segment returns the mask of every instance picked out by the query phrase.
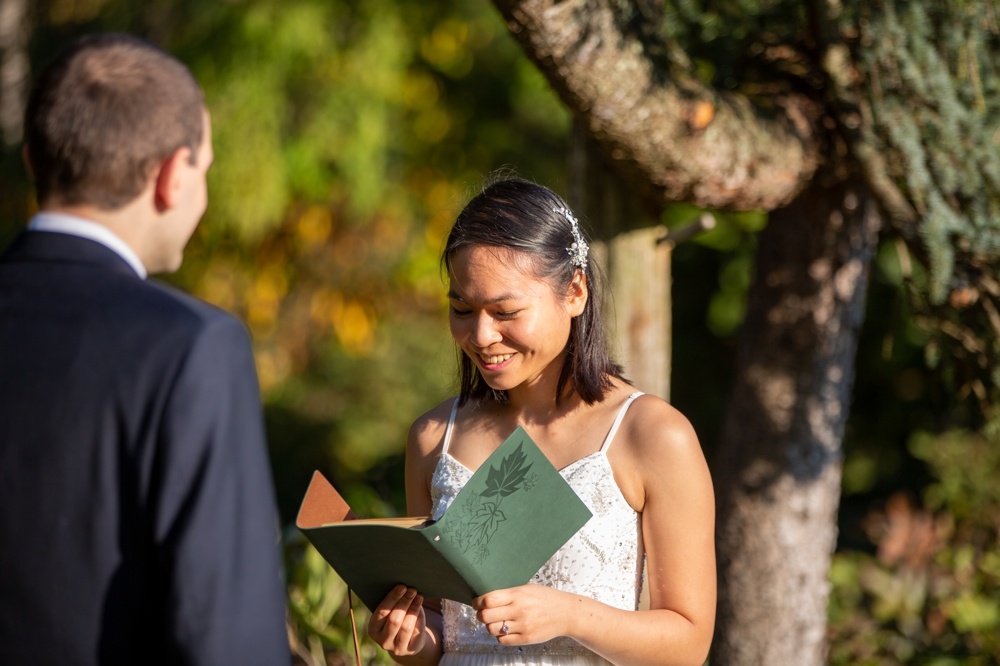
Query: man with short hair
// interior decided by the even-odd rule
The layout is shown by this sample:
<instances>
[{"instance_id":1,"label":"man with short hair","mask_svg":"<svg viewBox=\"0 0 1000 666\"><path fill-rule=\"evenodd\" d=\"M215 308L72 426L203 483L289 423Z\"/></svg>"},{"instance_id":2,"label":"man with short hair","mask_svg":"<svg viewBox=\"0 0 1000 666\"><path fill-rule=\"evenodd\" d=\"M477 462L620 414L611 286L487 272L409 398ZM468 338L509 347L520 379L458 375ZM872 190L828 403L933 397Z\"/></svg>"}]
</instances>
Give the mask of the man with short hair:
<instances>
[{"instance_id":1,"label":"man with short hair","mask_svg":"<svg viewBox=\"0 0 1000 666\"><path fill-rule=\"evenodd\" d=\"M0 664L212 664L289 664L277 515L254 364L245 328L234 317L145 276L175 270L207 204L206 173L213 160L210 121L198 84L180 62L142 40L122 35L99 35L78 40L44 71L33 90L26 113L25 161L36 183L40 212L0 258Z\"/></svg>"}]
</instances>

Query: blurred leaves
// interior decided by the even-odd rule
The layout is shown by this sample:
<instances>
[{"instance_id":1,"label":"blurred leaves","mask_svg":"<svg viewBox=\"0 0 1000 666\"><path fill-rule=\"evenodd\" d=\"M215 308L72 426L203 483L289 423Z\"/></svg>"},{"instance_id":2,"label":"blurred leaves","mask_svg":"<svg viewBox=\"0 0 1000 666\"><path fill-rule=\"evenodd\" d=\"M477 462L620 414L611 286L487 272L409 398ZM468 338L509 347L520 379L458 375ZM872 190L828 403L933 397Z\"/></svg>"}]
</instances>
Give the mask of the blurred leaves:
<instances>
[{"instance_id":1,"label":"blurred leaves","mask_svg":"<svg viewBox=\"0 0 1000 666\"><path fill-rule=\"evenodd\" d=\"M394 663L387 653L367 639L366 626L371 614L364 605L348 596L348 588L318 552L298 531L286 536L287 569L292 573L288 583L288 601L291 647L298 662L309 666L323 666L353 663L354 642L352 621L357 629L362 664L390 664ZM353 600L353 619L349 613L349 604Z\"/></svg>"},{"instance_id":2,"label":"blurred leaves","mask_svg":"<svg viewBox=\"0 0 1000 666\"><path fill-rule=\"evenodd\" d=\"M215 161L209 175L210 204L178 274L164 278L238 316L248 325L254 342L282 520L290 523L314 469L320 469L351 499L383 516L401 512L403 505L402 455L410 422L453 391L455 350L447 329L440 252L454 216L485 175L503 165L558 188L565 185L563 156L570 117L507 34L501 19L488 3L435 0L413 3L384 0L234 0L206 3L194 0L41 0L33 5L30 48L35 69L74 36L93 31L127 31L155 42L188 64L203 87L213 122ZM337 663L348 648L342 587L324 562L289 534L289 596L302 661ZM12 151L3 154L3 210L13 220L30 215L30 189ZM384 660L369 642L364 659Z\"/></svg>"},{"instance_id":3,"label":"blurred leaves","mask_svg":"<svg viewBox=\"0 0 1000 666\"><path fill-rule=\"evenodd\" d=\"M924 492L922 505L917 505L907 494L894 494L883 509L870 515L866 528L877 549L875 556L858 552L837 554L831 573L832 591L830 606L831 664L994 664L1000 662L1000 486L995 482L1000 474L1000 442L994 423L979 433L951 431L938 435L918 431L910 440L911 453L927 463L935 479Z\"/></svg>"}]
</instances>

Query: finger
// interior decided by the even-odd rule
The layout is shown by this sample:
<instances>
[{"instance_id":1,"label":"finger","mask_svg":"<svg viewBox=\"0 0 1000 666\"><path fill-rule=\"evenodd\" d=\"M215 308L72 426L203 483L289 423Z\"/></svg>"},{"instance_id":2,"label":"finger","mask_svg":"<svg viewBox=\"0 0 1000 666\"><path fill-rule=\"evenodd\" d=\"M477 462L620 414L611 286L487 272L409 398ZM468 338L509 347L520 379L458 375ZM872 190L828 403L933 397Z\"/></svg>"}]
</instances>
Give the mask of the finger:
<instances>
[{"instance_id":1,"label":"finger","mask_svg":"<svg viewBox=\"0 0 1000 666\"><path fill-rule=\"evenodd\" d=\"M422 596L417 595L414 590L414 595L403 616L397 633L395 639L396 649L400 650L408 648L415 637L415 632L422 613Z\"/></svg>"},{"instance_id":2,"label":"finger","mask_svg":"<svg viewBox=\"0 0 1000 666\"><path fill-rule=\"evenodd\" d=\"M393 610L406 593L407 589L404 585L398 585L391 590L373 612L369 622L369 634L374 638L373 630L380 631L384 628L387 620Z\"/></svg>"},{"instance_id":3,"label":"finger","mask_svg":"<svg viewBox=\"0 0 1000 666\"><path fill-rule=\"evenodd\" d=\"M417 593L415 589L402 587L403 594L396 600L394 605L388 607L392 597L396 597L396 589L387 597L384 603L388 610L383 619L377 639L381 647L388 650L400 640L400 630L407 614Z\"/></svg>"},{"instance_id":4,"label":"finger","mask_svg":"<svg viewBox=\"0 0 1000 666\"><path fill-rule=\"evenodd\" d=\"M496 628L496 633L497 641L501 643L513 634L513 631L508 620L499 623L500 626Z\"/></svg>"},{"instance_id":5,"label":"finger","mask_svg":"<svg viewBox=\"0 0 1000 666\"><path fill-rule=\"evenodd\" d=\"M419 597L420 601L420 605L416 614L416 622L413 628L409 648L411 652L419 652L418 646L422 644L422 638L427 627L426 611L423 605L424 600L423 597Z\"/></svg>"},{"instance_id":6,"label":"finger","mask_svg":"<svg viewBox=\"0 0 1000 666\"><path fill-rule=\"evenodd\" d=\"M487 625L498 624L498 627L505 620L509 620L515 613L514 607L510 605L500 607L481 610L476 613L477 619L482 623Z\"/></svg>"},{"instance_id":7,"label":"finger","mask_svg":"<svg viewBox=\"0 0 1000 666\"><path fill-rule=\"evenodd\" d=\"M496 590L480 596L474 599L472 607L478 611L490 608L495 608L505 606L511 603L511 593L507 590Z\"/></svg>"},{"instance_id":8,"label":"finger","mask_svg":"<svg viewBox=\"0 0 1000 666\"><path fill-rule=\"evenodd\" d=\"M498 620L493 622L484 623L488 633L494 636L499 636L511 633L511 625L510 621L504 620Z\"/></svg>"}]
</instances>

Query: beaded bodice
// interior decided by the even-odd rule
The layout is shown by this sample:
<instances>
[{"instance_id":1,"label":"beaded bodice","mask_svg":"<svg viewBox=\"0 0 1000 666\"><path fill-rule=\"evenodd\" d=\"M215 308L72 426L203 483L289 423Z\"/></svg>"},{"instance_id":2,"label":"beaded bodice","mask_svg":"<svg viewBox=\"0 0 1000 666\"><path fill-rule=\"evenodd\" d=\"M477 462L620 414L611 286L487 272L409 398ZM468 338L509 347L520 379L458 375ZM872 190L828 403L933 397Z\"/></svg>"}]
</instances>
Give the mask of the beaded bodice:
<instances>
[{"instance_id":1,"label":"beaded bodice","mask_svg":"<svg viewBox=\"0 0 1000 666\"><path fill-rule=\"evenodd\" d=\"M601 449L564 467L560 472L594 515L575 536L550 558L534 576L532 582L586 596L620 609L633 610L637 608L641 584L642 548L639 515L626 501L615 481L607 455L607 450L628 407L640 393L634 393L624 404ZM477 619L469 606L448 600L443 600L444 652L547 654L552 655L592 654L574 640L562 636L546 643L519 647L501 646ZM432 519L438 520L473 473L450 455L447 451L455 416L453 409L442 453L431 480Z\"/></svg>"}]
</instances>

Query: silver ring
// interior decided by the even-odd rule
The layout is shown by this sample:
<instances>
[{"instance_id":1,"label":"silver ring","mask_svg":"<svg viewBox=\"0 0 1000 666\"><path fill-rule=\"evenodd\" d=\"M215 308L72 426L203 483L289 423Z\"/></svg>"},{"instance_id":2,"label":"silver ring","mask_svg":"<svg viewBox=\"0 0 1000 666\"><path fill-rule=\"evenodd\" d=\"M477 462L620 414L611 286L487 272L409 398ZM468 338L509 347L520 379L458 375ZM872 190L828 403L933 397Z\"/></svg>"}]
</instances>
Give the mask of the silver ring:
<instances>
[{"instance_id":1,"label":"silver ring","mask_svg":"<svg viewBox=\"0 0 1000 666\"><path fill-rule=\"evenodd\" d=\"M507 635L509 632L509 628L506 622L504 622L500 630L501 635Z\"/></svg>"}]
</instances>

